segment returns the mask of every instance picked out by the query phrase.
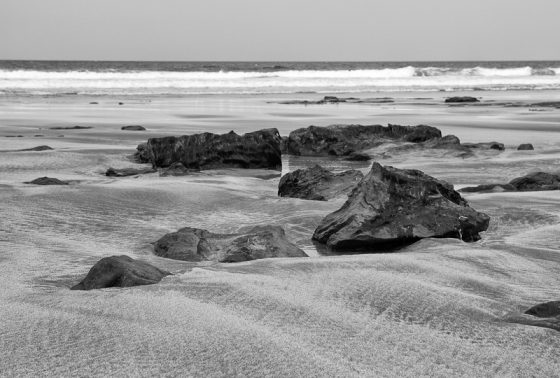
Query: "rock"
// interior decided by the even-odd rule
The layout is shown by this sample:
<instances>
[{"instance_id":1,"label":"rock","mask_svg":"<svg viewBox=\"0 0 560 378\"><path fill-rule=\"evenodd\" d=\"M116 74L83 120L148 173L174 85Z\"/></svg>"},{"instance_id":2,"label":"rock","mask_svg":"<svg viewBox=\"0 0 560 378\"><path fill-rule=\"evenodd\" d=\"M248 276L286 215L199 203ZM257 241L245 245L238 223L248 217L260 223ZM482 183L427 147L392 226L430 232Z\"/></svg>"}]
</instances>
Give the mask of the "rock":
<instances>
[{"instance_id":1,"label":"rock","mask_svg":"<svg viewBox=\"0 0 560 378\"><path fill-rule=\"evenodd\" d=\"M8 138L19 137L23 137L23 135L7 135L4 137Z\"/></svg>"},{"instance_id":2,"label":"rock","mask_svg":"<svg viewBox=\"0 0 560 378\"><path fill-rule=\"evenodd\" d=\"M137 150L134 155L134 160L139 163L150 163L150 157L149 150L147 144L148 143L142 143L137 146Z\"/></svg>"},{"instance_id":3,"label":"rock","mask_svg":"<svg viewBox=\"0 0 560 378\"><path fill-rule=\"evenodd\" d=\"M349 170L336 174L316 164L313 168L299 169L283 176L279 183L278 196L283 197L299 198L301 199L325 201L341 196L345 196L349 194L354 187L362 180L363 176L362 172L355 170Z\"/></svg>"},{"instance_id":4,"label":"rock","mask_svg":"<svg viewBox=\"0 0 560 378\"><path fill-rule=\"evenodd\" d=\"M489 217L470 208L465 200L447 182L438 180L417 170L402 170L373 163L372 169L353 191L342 208L324 218L315 231L313 239L335 250L362 250L370 252L384 251L408 245L423 238L458 238L468 242L480 240L479 233L486 230L489 224Z\"/></svg>"},{"instance_id":5,"label":"rock","mask_svg":"<svg viewBox=\"0 0 560 378\"><path fill-rule=\"evenodd\" d=\"M462 146L472 149L490 149L502 151L506 149L505 148L504 144L497 142L487 142L483 143L463 143Z\"/></svg>"},{"instance_id":6,"label":"rock","mask_svg":"<svg viewBox=\"0 0 560 378\"><path fill-rule=\"evenodd\" d=\"M479 102L479 100L477 98L468 96L458 96L454 97L451 97L446 99L445 102L448 103L468 103Z\"/></svg>"},{"instance_id":7,"label":"rock","mask_svg":"<svg viewBox=\"0 0 560 378\"><path fill-rule=\"evenodd\" d=\"M160 282L162 278L171 274L141 260L136 260L124 255L120 256L113 256L104 258L98 261L90 270L86 277L78 284L70 288L73 290L88 290L105 288L110 287L127 287L152 284Z\"/></svg>"},{"instance_id":8,"label":"rock","mask_svg":"<svg viewBox=\"0 0 560 378\"><path fill-rule=\"evenodd\" d=\"M121 130L132 131L146 131L146 128L142 126L138 125L128 125L130 126L125 126L121 127Z\"/></svg>"},{"instance_id":9,"label":"rock","mask_svg":"<svg viewBox=\"0 0 560 378\"><path fill-rule=\"evenodd\" d=\"M186 136L174 137L153 138L149 139L143 155L147 156L154 167L168 167L174 163L181 162L186 168L199 170L226 168L258 168L281 169L281 137L276 129L265 129L240 136L233 132L220 135L209 133L205 133Z\"/></svg>"},{"instance_id":10,"label":"rock","mask_svg":"<svg viewBox=\"0 0 560 378\"><path fill-rule=\"evenodd\" d=\"M43 185L66 185L70 184L66 181L63 181L56 178L52 178L48 177L44 176L46 177L41 177L36 179L29 182L25 182L26 184Z\"/></svg>"},{"instance_id":11,"label":"rock","mask_svg":"<svg viewBox=\"0 0 560 378\"><path fill-rule=\"evenodd\" d=\"M122 102L118 102L118 105L124 105L124 103Z\"/></svg>"},{"instance_id":12,"label":"rock","mask_svg":"<svg viewBox=\"0 0 560 378\"><path fill-rule=\"evenodd\" d=\"M53 148L49 146L45 145L40 145L42 146L39 146L27 149L22 149L18 151L40 151L53 150Z\"/></svg>"},{"instance_id":13,"label":"rock","mask_svg":"<svg viewBox=\"0 0 560 378\"><path fill-rule=\"evenodd\" d=\"M277 226L257 226L244 233L230 234L217 234L201 229L187 227L165 235L154 244L154 253L159 256L184 261L204 261L237 262L276 257L308 257L305 253L295 245L288 241L282 228Z\"/></svg>"},{"instance_id":14,"label":"rock","mask_svg":"<svg viewBox=\"0 0 560 378\"><path fill-rule=\"evenodd\" d=\"M534 150L534 149L533 145L529 143L525 143L518 146L517 150Z\"/></svg>"},{"instance_id":15,"label":"rock","mask_svg":"<svg viewBox=\"0 0 560 378\"><path fill-rule=\"evenodd\" d=\"M174 163L170 166L161 170L160 172L160 176L164 177L169 176L181 176L190 175L190 174L199 172L199 170L187 168L181 163L179 162L175 162L177 163Z\"/></svg>"},{"instance_id":16,"label":"rock","mask_svg":"<svg viewBox=\"0 0 560 378\"><path fill-rule=\"evenodd\" d=\"M324 98L319 100L290 100L286 101L272 102L285 105L319 105L326 104L349 103L360 104L367 103L376 104L389 103L393 103L394 99L389 97L375 98L370 98L362 99L351 97L345 98L341 98L334 96L324 96Z\"/></svg>"},{"instance_id":17,"label":"rock","mask_svg":"<svg viewBox=\"0 0 560 378\"><path fill-rule=\"evenodd\" d=\"M528 309L525 313L526 314L541 318L560 317L560 301L552 301L550 302L542 303Z\"/></svg>"},{"instance_id":18,"label":"rock","mask_svg":"<svg viewBox=\"0 0 560 378\"><path fill-rule=\"evenodd\" d=\"M87 129L91 129L94 127L88 126L82 126L76 125L78 126L62 127L52 127L49 129L56 130L74 130Z\"/></svg>"},{"instance_id":19,"label":"rock","mask_svg":"<svg viewBox=\"0 0 560 378\"><path fill-rule=\"evenodd\" d=\"M409 126L389 125L385 127L378 125L367 126L357 125L333 125L326 127L313 126L296 130L290 133L287 143L286 150L289 154L305 156L347 156L357 151L375 147L387 142L399 141L417 143L426 141L435 138L441 138L441 131L434 127L422 125L418 126Z\"/></svg>"},{"instance_id":20,"label":"rock","mask_svg":"<svg viewBox=\"0 0 560 378\"><path fill-rule=\"evenodd\" d=\"M91 102L88 104L96 105L99 103L97 102Z\"/></svg>"},{"instance_id":21,"label":"rock","mask_svg":"<svg viewBox=\"0 0 560 378\"><path fill-rule=\"evenodd\" d=\"M114 168L110 168L106 171L105 175L111 177L120 177L133 176L143 174L152 173L156 172L156 170L152 168L142 168L138 169L134 168L126 168L118 169Z\"/></svg>"},{"instance_id":22,"label":"rock","mask_svg":"<svg viewBox=\"0 0 560 378\"><path fill-rule=\"evenodd\" d=\"M345 156L344 160L351 161L368 161L372 159L368 154L356 152L352 152L354 153L350 153L346 158Z\"/></svg>"},{"instance_id":23,"label":"rock","mask_svg":"<svg viewBox=\"0 0 560 378\"><path fill-rule=\"evenodd\" d=\"M535 107L548 107L559 108L560 110L560 101L546 101L548 102L544 102L534 103L528 106Z\"/></svg>"},{"instance_id":24,"label":"rock","mask_svg":"<svg viewBox=\"0 0 560 378\"><path fill-rule=\"evenodd\" d=\"M541 191L556 190L560 189L560 175L542 172L536 172L512 180L506 184L486 184L473 187L468 187L458 190L461 192L513 192L536 191Z\"/></svg>"}]
</instances>

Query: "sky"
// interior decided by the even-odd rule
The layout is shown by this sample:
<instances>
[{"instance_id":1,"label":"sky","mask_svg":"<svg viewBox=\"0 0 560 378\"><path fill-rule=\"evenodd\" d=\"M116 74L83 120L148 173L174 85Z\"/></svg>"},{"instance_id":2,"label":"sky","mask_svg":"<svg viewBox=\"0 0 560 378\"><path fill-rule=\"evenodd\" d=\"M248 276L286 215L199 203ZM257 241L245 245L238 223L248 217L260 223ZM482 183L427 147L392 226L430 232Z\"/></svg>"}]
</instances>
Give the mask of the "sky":
<instances>
[{"instance_id":1,"label":"sky","mask_svg":"<svg viewBox=\"0 0 560 378\"><path fill-rule=\"evenodd\" d=\"M464 60L560 60L560 0L554 0L235 0L0 0L0 59L89 60L228 61L421 61Z\"/></svg>"}]
</instances>

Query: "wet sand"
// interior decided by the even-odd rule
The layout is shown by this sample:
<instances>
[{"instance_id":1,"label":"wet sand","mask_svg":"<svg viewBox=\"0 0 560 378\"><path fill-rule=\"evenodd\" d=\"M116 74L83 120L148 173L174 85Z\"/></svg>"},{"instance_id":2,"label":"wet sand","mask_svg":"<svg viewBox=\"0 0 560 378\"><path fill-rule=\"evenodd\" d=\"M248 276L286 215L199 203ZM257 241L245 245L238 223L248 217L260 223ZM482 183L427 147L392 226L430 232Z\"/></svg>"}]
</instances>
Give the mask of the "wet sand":
<instances>
[{"instance_id":1,"label":"wet sand","mask_svg":"<svg viewBox=\"0 0 560 378\"><path fill-rule=\"evenodd\" d=\"M278 178L261 179L271 171L220 170L184 177L160 177L156 174L116 179L104 177L106 168L135 166L129 159L137 144L152 136L177 135L204 131L241 133L276 126L284 136L295 128L339 123L428 124L460 137L463 142L501 141L507 146L503 153L483 153L467 160L432 152L386 158L379 163L405 168L416 168L460 186L506 181L535 170L556 171L560 160L560 108L535 111L527 107L485 106L449 106L441 103L448 93L392 93L395 104L279 105L270 102L292 99L316 99L320 95L202 96L143 98L36 97L1 99L0 104L0 281L0 350L11 352L0 360L1 375L156 376L557 376L560 366L560 340L556 331L512 323L507 319L537 303L560 299L559 192L465 195L473 208L491 215L491 225L479 243L469 244L454 240L425 240L394 254L322 256L309 239L322 217L340 207L343 201L319 202L276 197ZM288 236L311 256L307 259L271 259L237 264L187 263L155 257L149 244L168 232L188 225L225 233L256 224L282 224ZM78 292L67 289L79 281L99 258L124 253L175 273L154 286ZM558 101L558 92L475 93L490 101ZM283 173L318 162L335 169L350 167L367 170L369 164L335 160L283 157ZM22 183L46 175L76 182L64 187L39 187ZM18 152L12 151L47 144L54 151ZM148 131L120 131L121 125L144 125ZM74 125L93 126L85 130L53 130L49 128ZM517 144L533 142L536 151L516 151Z\"/></svg>"}]
</instances>

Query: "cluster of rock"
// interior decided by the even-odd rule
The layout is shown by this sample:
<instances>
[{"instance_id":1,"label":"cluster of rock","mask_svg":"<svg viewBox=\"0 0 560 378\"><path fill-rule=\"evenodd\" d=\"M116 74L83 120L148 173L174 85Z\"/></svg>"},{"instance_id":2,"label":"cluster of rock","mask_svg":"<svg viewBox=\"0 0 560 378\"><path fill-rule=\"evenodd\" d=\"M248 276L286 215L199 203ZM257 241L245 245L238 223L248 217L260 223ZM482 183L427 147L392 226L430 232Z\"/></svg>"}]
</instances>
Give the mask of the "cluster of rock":
<instances>
[{"instance_id":1,"label":"cluster of rock","mask_svg":"<svg viewBox=\"0 0 560 378\"><path fill-rule=\"evenodd\" d=\"M465 192L469 193L476 192L514 192L537 191L560 190L560 175L551 173L541 172L535 172L512 180L508 183L489 184L485 184L473 187L466 187L459 190L461 192Z\"/></svg>"}]
</instances>

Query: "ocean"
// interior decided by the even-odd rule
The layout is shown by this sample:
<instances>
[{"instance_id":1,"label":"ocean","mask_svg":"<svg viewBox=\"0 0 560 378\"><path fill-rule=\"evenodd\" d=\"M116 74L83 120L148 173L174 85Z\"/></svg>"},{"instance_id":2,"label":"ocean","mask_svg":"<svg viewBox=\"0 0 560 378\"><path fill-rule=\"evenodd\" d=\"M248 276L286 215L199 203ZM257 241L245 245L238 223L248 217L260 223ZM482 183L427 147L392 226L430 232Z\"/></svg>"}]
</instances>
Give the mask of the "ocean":
<instances>
[{"instance_id":1,"label":"ocean","mask_svg":"<svg viewBox=\"0 0 560 378\"><path fill-rule=\"evenodd\" d=\"M225 94L352 93L426 91L468 91L541 90L560 89L560 61L458 62L132 62L86 61L0 61L0 96L57 95L151 95Z\"/></svg>"}]
</instances>

